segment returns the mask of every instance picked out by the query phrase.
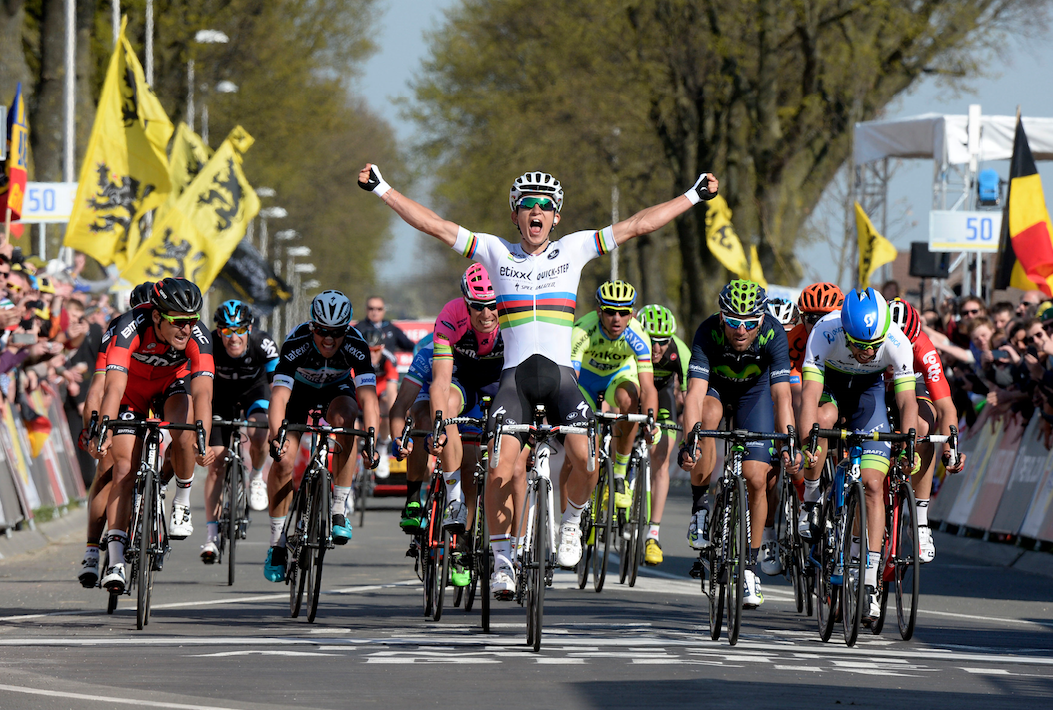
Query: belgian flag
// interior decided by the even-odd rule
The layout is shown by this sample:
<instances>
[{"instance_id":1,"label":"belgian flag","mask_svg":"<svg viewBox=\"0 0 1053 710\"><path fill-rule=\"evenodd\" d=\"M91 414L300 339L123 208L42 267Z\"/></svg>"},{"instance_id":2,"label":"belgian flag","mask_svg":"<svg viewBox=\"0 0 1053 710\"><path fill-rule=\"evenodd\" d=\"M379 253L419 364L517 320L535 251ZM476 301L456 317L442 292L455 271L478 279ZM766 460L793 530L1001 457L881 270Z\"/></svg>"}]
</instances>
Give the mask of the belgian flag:
<instances>
[{"instance_id":1,"label":"belgian flag","mask_svg":"<svg viewBox=\"0 0 1053 710\"><path fill-rule=\"evenodd\" d=\"M1045 203L1041 180L1021 122L1018 116L1010 172L1010 180L1002 222L998 268L996 273L995 288L1015 287L1025 290L1041 289L1048 297L1053 294L1053 229Z\"/></svg>"}]
</instances>

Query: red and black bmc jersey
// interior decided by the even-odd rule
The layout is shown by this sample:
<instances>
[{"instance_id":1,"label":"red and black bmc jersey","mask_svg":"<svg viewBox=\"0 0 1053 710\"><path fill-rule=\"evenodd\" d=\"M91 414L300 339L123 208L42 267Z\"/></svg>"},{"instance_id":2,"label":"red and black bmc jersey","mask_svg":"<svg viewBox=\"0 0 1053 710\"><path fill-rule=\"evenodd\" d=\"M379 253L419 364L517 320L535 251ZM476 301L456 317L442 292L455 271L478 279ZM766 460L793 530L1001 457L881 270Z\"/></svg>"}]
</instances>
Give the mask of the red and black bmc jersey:
<instances>
[{"instance_id":1,"label":"red and black bmc jersey","mask_svg":"<svg viewBox=\"0 0 1053 710\"><path fill-rule=\"evenodd\" d=\"M170 377L178 372L183 377L215 376L211 337L200 321L193 326L188 344L182 352L157 339L152 318L152 308L138 308L120 315L111 325L113 335L105 346L107 354L106 371L128 372L129 376L150 380Z\"/></svg>"}]
</instances>

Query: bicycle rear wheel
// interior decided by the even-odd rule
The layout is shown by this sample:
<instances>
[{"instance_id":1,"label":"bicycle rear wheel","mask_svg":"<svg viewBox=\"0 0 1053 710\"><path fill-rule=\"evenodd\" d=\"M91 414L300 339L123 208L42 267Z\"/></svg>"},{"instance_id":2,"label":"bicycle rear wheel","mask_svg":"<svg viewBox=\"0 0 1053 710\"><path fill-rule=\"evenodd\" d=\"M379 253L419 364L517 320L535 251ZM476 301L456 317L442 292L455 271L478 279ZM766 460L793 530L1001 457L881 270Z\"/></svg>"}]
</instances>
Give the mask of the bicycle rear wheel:
<instances>
[{"instance_id":1,"label":"bicycle rear wheel","mask_svg":"<svg viewBox=\"0 0 1053 710\"><path fill-rule=\"evenodd\" d=\"M724 573L725 563L724 559L723 520L724 501L722 493L718 493L714 498L713 508L708 518L709 540L713 543L709 549L700 553L700 558L703 554L708 559L709 613L710 633L711 639L715 641L719 639L722 628L726 589L721 580ZM703 589L705 592L705 583L707 576L703 574Z\"/></svg>"},{"instance_id":2,"label":"bicycle rear wheel","mask_svg":"<svg viewBox=\"0 0 1053 710\"><path fill-rule=\"evenodd\" d=\"M920 592L920 559L916 502L911 485L905 482L900 484L898 496L900 501L897 525L897 541L895 573L895 589L899 630L903 640L911 640L914 631Z\"/></svg>"},{"instance_id":3,"label":"bicycle rear wheel","mask_svg":"<svg viewBox=\"0 0 1053 710\"><path fill-rule=\"evenodd\" d=\"M600 488L597 500L599 504L595 539L596 543L596 553L593 559L593 578L594 588L597 593L601 592L604 585L610 554L615 545L613 524L616 515L613 470L613 461L609 457L605 463L604 470L600 480Z\"/></svg>"},{"instance_id":4,"label":"bicycle rear wheel","mask_svg":"<svg viewBox=\"0 0 1053 710\"><path fill-rule=\"evenodd\" d=\"M235 580L236 544L240 536L239 520L243 514L239 504L242 499L242 479L243 471L239 460L235 457L227 471L227 478L224 493L226 500L225 510L226 518L222 527L222 533L226 538L228 548L227 552L228 572L228 586L232 586Z\"/></svg>"},{"instance_id":5,"label":"bicycle rear wheel","mask_svg":"<svg viewBox=\"0 0 1053 710\"><path fill-rule=\"evenodd\" d=\"M893 546L895 539L894 525L897 518L895 510L899 501L890 490L892 483L887 475L884 482L885 524L883 530L881 557L878 570L880 613L878 617L872 621L870 628L874 635L878 635L882 632L887 613L889 583L893 580L896 555Z\"/></svg>"},{"instance_id":6,"label":"bicycle rear wheel","mask_svg":"<svg viewBox=\"0 0 1053 710\"><path fill-rule=\"evenodd\" d=\"M301 609L306 579L306 556L307 524L310 516L311 506L307 498L303 482L301 488L295 493L287 522L286 533L287 547L286 578L289 585L290 601L290 618L297 618Z\"/></svg>"},{"instance_id":7,"label":"bicycle rear wheel","mask_svg":"<svg viewBox=\"0 0 1053 710\"><path fill-rule=\"evenodd\" d=\"M308 603L308 622L312 624L316 616L320 594L323 565L331 528L331 491L327 473L322 472L317 476L314 494L315 513L312 517L313 522L308 533L306 555L308 567L305 571Z\"/></svg>"},{"instance_id":8,"label":"bicycle rear wheel","mask_svg":"<svg viewBox=\"0 0 1053 710\"><path fill-rule=\"evenodd\" d=\"M635 482L630 525L631 533L628 545L630 556L629 586L634 587L637 580L640 565L644 558L646 535L645 529L649 523L650 512L649 508L648 493L650 474L650 466L645 459L636 468Z\"/></svg>"},{"instance_id":9,"label":"bicycle rear wheel","mask_svg":"<svg viewBox=\"0 0 1053 710\"><path fill-rule=\"evenodd\" d=\"M438 549L439 558L438 561L438 572L437 579L438 583L436 613L435 620L439 621L445 602L445 591L450 583L450 566L454 541L454 537L449 531L441 530L441 543Z\"/></svg>"},{"instance_id":10,"label":"bicycle rear wheel","mask_svg":"<svg viewBox=\"0 0 1053 710\"><path fill-rule=\"evenodd\" d=\"M549 543L549 513L548 509L549 493L546 479L542 478L538 481L532 548L529 556L528 591L528 634L532 627L533 631L531 643L534 651L538 652L541 648L547 568L550 556Z\"/></svg>"},{"instance_id":11,"label":"bicycle rear wheel","mask_svg":"<svg viewBox=\"0 0 1053 710\"><path fill-rule=\"evenodd\" d=\"M149 621L149 607L152 588L152 550L156 515L154 508L156 501L153 472L149 471L145 476L144 489L140 498L141 512L138 534L136 582L137 586L137 629L141 630Z\"/></svg>"},{"instance_id":12,"label":"bicycle rear wheel","mask_svg":"<svg viewBox=\"0 0 1053 710\"><path fill-rule=\"evenodd\" d=\"M865 584L865 578L867 559L867 533L864 489L861 481L855 481L848 486L844 507L843 528L839 531L842 536L841 551L844 561L844 573L842 579L842 618L846 645L850 647L856 643L867 599ZM853 538L859 536L858 546L852 543Z\"/></svg>"},{"instance_id":13,"label":"bicycle rear wheel","mask_svg":"<svg viewBox=\"0 0 1053 710\"><path fill-rule=\"evenodd\" d=\"M727 589L728 639L730 645L736 645L739 636L744 595L744 575L748 555L747 518L747 503L745 482L742 477L736 477L734 487L731 492L728 539L729 551L724 579Z\"/></svg>"},{"instance_id":14,"label":"bicycle rear wheel","mask_svg":"<svg viewBox=\"0 0 1053 710\"><path fill-rule=\"evenodd\" d=\"M595 553L595 536L597 528L595 524L594 513L597 509L597 486L582 513L581 523L582 531L582 556L576 568L577 580L579 589L584 589L588 582L590 564Z\"/></svg>"},{"instance_id":15,"label":"bicycle rear wheel","mask_svg":"<svg viewBox=\"0 0 1053 710\"><path fill-rule=\"evenodd\" d=\"M432 504L429 510L429 517L426 535L427 560L430 568L429 573L429 578L431 589L431 616L434 621L440 621L443 610L443 599L442 592L445 586L445 580L441 579L443 557L442 552L443 531L441 527L442 515L445 508L445 487L439 478L438 483L432 499Z\"/></svg>"},{"instance_id":16,"label":"bicycle rear wheel","mask_svg":"<svg viewBox=\"0 0 1053 710\"><path fill-rule=\"evenodd\" d=\"M822 641L827 642L831 637L840 601L840 585L835 585L832 580L835 563L833 504L829 498L825 498L822 503L819 526L819 536L814 548L818 565L814 572L815 582L815 599L819 634Z\"/></svg>"}]
</instances>

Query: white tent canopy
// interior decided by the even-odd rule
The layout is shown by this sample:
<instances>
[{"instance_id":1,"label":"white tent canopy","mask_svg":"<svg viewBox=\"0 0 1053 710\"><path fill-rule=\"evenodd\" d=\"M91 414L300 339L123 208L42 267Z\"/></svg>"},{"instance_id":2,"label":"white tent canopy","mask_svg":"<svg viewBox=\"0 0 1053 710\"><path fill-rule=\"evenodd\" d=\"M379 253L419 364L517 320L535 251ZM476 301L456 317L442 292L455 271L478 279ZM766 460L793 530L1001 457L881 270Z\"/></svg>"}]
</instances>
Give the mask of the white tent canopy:
<instances>
[{"instance_id":1,"label":"white tent canopy","mask_svg":"<svg viewBox=\"0 0 1053 710\"><path fill-rule=\"evenodd\" d=\"M861 122L855 125L854 164L861 165L886 158L933 159L942 165L960 165L969 163L968 136L968 115L923 114L918 116L895 120ZM1016 119L1012 116L989 116L984 115L982 119L978 160L982 161L1009 160L1012 155ZM1053 118L1024 118L1023 123L1031 150L1036 160L1053 160Z\"/></svg>"}]
</instances>

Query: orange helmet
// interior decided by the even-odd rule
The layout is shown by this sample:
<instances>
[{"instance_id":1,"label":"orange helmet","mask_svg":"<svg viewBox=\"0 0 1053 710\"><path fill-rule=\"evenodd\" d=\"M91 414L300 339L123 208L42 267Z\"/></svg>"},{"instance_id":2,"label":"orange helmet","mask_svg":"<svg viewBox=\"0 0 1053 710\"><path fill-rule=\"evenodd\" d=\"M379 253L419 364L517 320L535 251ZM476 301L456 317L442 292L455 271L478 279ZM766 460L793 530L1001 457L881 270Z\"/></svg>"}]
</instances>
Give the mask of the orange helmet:
<instances>
[{"instance_id":1,"label":"orange helmet","mask_svg":"<svg viewBox=\"0 0 1053 710\"><path fill-rule=\"evenodd\" d=\"M821 282L809 285L802 290L798 302L799 309L803 312L810 313L829 313L841 308L845 296L837 285L827 282Z\"/></svg>"}]
</instances>

